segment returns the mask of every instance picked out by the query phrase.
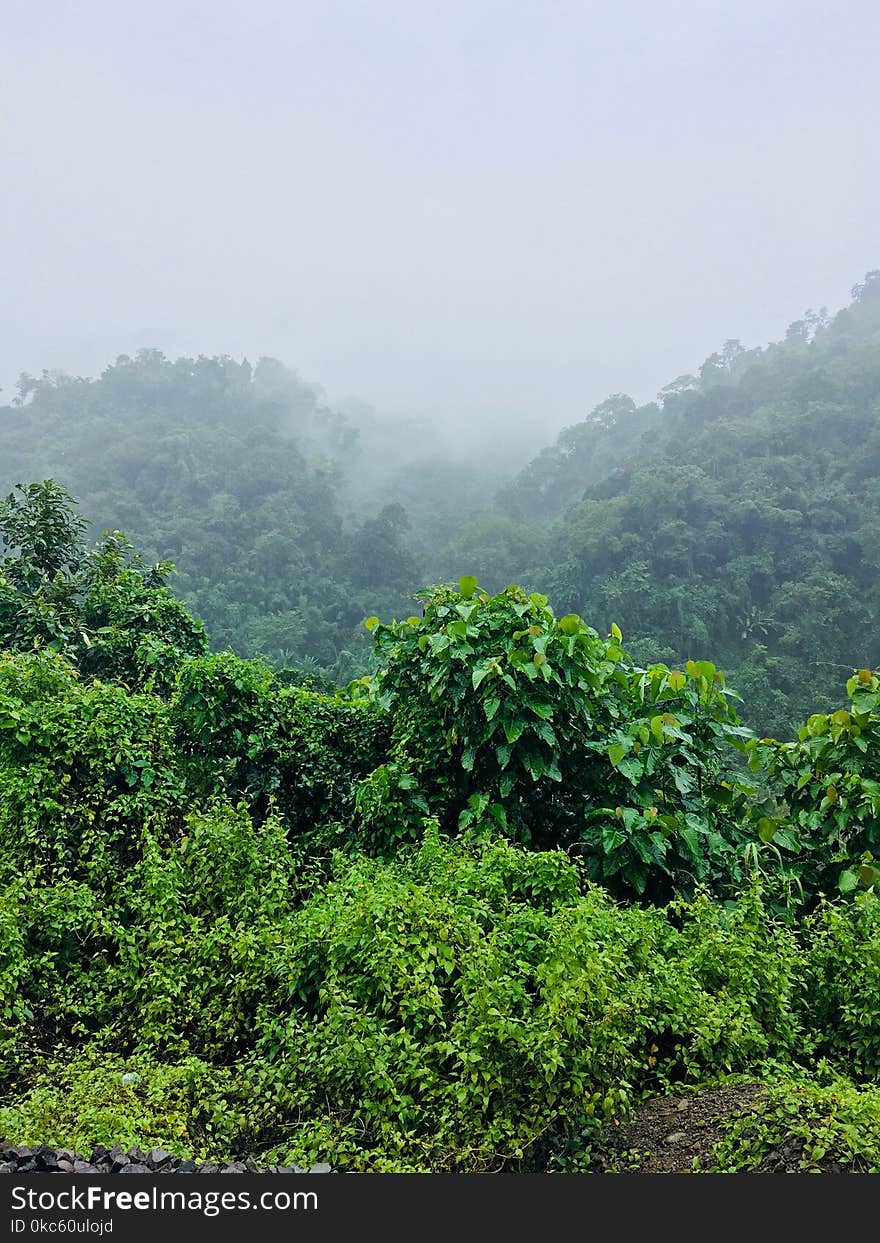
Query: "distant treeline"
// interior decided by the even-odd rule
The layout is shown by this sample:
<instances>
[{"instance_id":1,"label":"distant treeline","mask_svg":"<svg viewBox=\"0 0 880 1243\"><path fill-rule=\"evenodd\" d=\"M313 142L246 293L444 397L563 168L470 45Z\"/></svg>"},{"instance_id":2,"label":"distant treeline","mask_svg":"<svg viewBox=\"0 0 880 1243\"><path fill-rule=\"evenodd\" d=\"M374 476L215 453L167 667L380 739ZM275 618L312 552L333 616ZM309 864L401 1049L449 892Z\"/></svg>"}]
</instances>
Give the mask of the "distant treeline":
<instances>
[{"instance_id":1,"label":"distant treeline","mask_svg":"<svg viewBox=\"0 0 880 1243\"><path fill-rule=\"evenodd\" d=\"M550 594L564 608L583 613L599 626L619 623L634 656L674 664L712 654L748 701L747 719L763 732L782 735L811 709L836 707L847 670L880 664L876 622L880 589L880 272L854 288L852 305L834 315L809 312L777 344L750 350L731 339L693 375L680 376L642 408L624 395L610 396L514 477L507 458L475 453L468 460L448 449L448 429L379 420L368 408L330 409L319 390L273 359L238 362L227 357L169 360L156 350L120 358L93 381L51 373L22 377L16 399L0 409L3 491L22 481L52 477L75 494L96 528L125 529L149 557L176 562L178 593L205 620L214 646L267 657L292 678L343 683L366 669L371 659L360 622L366 614L406 616L415 590L471 570L494 591L513 581Z\"/></svg>"}]
</instances>

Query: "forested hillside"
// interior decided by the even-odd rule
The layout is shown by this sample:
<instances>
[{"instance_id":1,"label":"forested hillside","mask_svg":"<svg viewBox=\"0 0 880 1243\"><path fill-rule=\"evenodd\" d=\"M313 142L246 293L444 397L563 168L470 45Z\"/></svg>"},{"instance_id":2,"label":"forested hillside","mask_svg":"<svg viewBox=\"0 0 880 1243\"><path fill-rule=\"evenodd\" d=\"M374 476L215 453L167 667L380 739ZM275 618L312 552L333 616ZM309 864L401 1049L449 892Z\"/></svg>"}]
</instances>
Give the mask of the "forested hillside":
<instances>
[{"instance_id":1,"label":"forested hillside","mask_svg":"<svg viewBox=\"0 0 880 1243\"><path fill-rule=\"evenodd\" d=\"M639 408L626 396L610 398L538 456L499 496L494 515L460 533L441 568L447 574L466 560L495 587L509 580L539 584L566 608L587 612L603 624L620 623L632 651L645 658L675 662L711 651L746 698L750 720L763 730L781 735L814 705L828 708L838 703L840 678L855 666L880 663L880 295L880 273L872 272L853 292L853 305L834 316L811 314L791 325L782 343L747 351L733 339L706 361L697 376L683 375L660 392L657 402ZM525 525L533 543L522 549L517 538ZM478 556L484 541L493 557Z\"/></svg>"},{"instance_id":2,"label":"forested hillside","mask_svg":"<svg viewBox=\"0 0 880 1243\"><path fill-rule=\"evenodd\" d=\"M166 359L154 350L119 359L94 381L61 376L23 377L14 403L0 409L3 485L51 476L73 492L96 528L123 528L150 559L176 562L178 591L205 621L213 643L341 684L367 668L370 657L359 622L369 613L407 615L416 589L471 570L494 591L515 581L550 594L564 608L620 625L637 657L678 663L712 653L747 699L746 716L760 731L781 736L814 707L833 708L848 671L880 662L876 622L880 600L880 275L871 272L839 314L807 313L776 345L748 350L732 339L693 375L679 376L645 407L615 394L513 476L516 448L454 453L449 432L414 421L391 424L357 403L333 411L319 392L274 360Z\"/></svg>"},{"instance_id":3,"label":"forested hillside","mask_svg":"<svg viewBox=\"0 0 880 1243\"><path fill-rule=\"evenodd\" d=\"M3 473L7 481L53 477L81 498L82 511L97 529L121 529L135 537L146 558L176 561L180 593L195 603L220 648L230 644L245 654L264 652L280 665L296 665L346 681L363 663L362 618L380 602L389 609L398 608L418 573L402 541L407 517L395 506L344 524L338 495L344 466L357 458L358 432L348 419L322 405L320 394L272 359L253 366L226 358L166 360L158 351L143 351L133 359L122 357L95 381L47 374L38 380L23 376L16 404L0 409ZM358 658L347 649L361 644Z\"/></svg>"}]
</instances>

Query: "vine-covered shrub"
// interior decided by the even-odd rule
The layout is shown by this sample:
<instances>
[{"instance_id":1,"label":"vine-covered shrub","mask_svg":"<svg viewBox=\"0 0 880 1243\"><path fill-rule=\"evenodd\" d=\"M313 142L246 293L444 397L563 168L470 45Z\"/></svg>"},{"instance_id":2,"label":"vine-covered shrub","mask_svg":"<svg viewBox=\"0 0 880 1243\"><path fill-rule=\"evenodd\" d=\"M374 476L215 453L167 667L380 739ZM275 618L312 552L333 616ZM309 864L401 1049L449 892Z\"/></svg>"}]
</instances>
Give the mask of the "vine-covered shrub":
<instances>
[{"instance_id":1,"label":"vine-covered shrub","mask_svg":"<svg viewBox=\"0 0 880 1243\"><path fill-rule=\"evenodd\" d=\"M751 768L763 776L769 798L754 810L755 830L762 840L779 845L786 851L806 897L871 888L880 880L880 868L873 862L880 853L880 678L864 668L856 672L846 683L849 707L811 715L791 743L766 738L749 742Z\"/></svg>"},{"instance_id":2,"label":"vine-covered shrub","mask_svg":"<svg viewBox=\"0 0 880 1243\"><path fill-rule=\"evenodd\" d=\"M13 961L19 1013L17 1104L0 1113L0 1130L22 1142L38 1133L64 1145L105 1142L113 1117L126 1114L125 1138L204 1155L246 1151L285 1161L323 1154L344 1169L462 1169L541 1168L557 1150L594 1130L647 1086L751 1065L798 1042L790 985L795 952L791 935L768 918L756 892L730 913L702 897L672 908L620 908L599 888L584 887L578 868L560 852L532 852L499 840L468 849L428 830L420 847L389 861L337 854L331 879L312 888L280 825L253 826L242 810L192 819L180 841L152 840L128 878L100 904L62 885L9 886L0 899L0 928ZM201 1069L188 1101L181 1096L185 1067ZM72 1036L93 1050L57 1061ZM120 1084L122 1073L142 1075L143 1087Z\"/></svg>"},{"instance_id":3,"label":"vine-covered shrub","mask_svg":"<svg viewBox=\"0 0 880 1243\"><path fill-rule=\"evenodd\" d=\"M807 1173L841 1172L880 1173L880 1092L875 1085L855 1085L843 1077L825 1074L818 1084L799 1076L768 1084L758 1101L741 1115L727 1122L725 1137L715 1145L709 1161L704 1163L705 1172L743 1173L752 1171L775 1172L781 1164L784 1171Z\"/></svg>"},{"instance_id":4,"label":"vine-covered shrub","mask_svg":"<svg viewBox=\"0 0 880 1243\"><path fill-rule=\"evenodd\" d=\"M846 1068L848 1073L871 1078L880 1075L880 1010L876 1001L880 993L880 902L872 889L860 893L851 901L821 902L805 921L803 939L806 949L798 980L799 1005L805 1025L814 1033L817 1053Z\"/></svg>"},{"instance_id":5,"label":"vine-covered shrub","mask_svg":"<svg viewBox=\"0 0 880 1243\"><path fill-rule=\"evenodd\" d=\"M85 680L73 665L49 648L19 655L0 653L0 877L11 877L38 866L49 874L86 882L100 891L110 887L138 852L140 834L147 823L161 824L163 832L172 833L186 805L186 794L173 742L167 703L156 695L129 692L123 685Z\"/></svg>"},{"instance_id":6,"label":"vine-covered shrub","mask_svg":"<svg viewBox=\"0 0 880 1243\"><path fill-rule=\"evenodd\" d=\"M327 695L280 684L272 672L258 661L242 661L229 652L186 661L181 667L170 708L177 748L183 760L189 788L200 797L246 798L255 814L265 815L270 806L280 813L297 837L338 836L334 824L350 833L358 783L383 761L388 745L386 726L375 704L363 697L351 698L343 692Z\"/></svg>"}]
</instances>

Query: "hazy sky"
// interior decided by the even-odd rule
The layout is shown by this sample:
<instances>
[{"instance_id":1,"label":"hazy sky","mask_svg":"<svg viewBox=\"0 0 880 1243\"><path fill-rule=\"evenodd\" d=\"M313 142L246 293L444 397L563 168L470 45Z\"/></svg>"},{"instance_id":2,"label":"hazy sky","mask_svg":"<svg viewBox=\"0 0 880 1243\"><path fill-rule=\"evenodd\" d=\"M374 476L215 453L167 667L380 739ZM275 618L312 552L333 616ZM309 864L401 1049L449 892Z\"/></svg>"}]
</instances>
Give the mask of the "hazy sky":
<instances>
[{"instance_id":1,"label":"hazy sky","mask_svg":"<svg viewBox=\"0 0 880 1243\"><path fill-rule=\"evenodd\" d=\"M840 306L867 269L880 265L879 73L880 7L875 0L639 0L438 0L148 0L4 0L0 9L0 381L6 399L18 373L56 367L91 375L121 353L153 345L169 353L275 354L338 397L354 393L384 409L465 417L496 414L545 419L548 430L579 418L609 392L624 390L643 400L733 335L749 346L777 337L809 306Z\"/></svg>"}]
</instances>

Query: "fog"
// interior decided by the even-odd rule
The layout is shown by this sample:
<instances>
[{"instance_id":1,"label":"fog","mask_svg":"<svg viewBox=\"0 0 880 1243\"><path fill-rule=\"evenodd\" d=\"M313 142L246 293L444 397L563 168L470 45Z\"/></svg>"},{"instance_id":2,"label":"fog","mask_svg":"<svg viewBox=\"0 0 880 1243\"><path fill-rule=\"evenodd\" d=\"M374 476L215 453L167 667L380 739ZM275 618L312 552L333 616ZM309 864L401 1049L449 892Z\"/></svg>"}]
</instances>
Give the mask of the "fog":
<instances>
[{"instance_id":1,"label":"fog","mask_svg":"<svg viewBox=\"0 0 880 1243\"><path fill-rule=\"evenodd\" d=\"M6 0L0 54L0 226L4 293L0 338L0 384L8 401L18 373L53 368L93 375L118 354L153 345L170 354L276 355L339 400L354 394L386 412L436 416L470 427L501 419L541 422L548 434L580 417L609 392L626 391L643 401L732 336L751 346L776 337L809 306L844 304L852 284L878 262L877 47L880 9L869 0L829 9L811 0L627 3L298 0L45 4Z\"/></svg>"}]
</instances>

